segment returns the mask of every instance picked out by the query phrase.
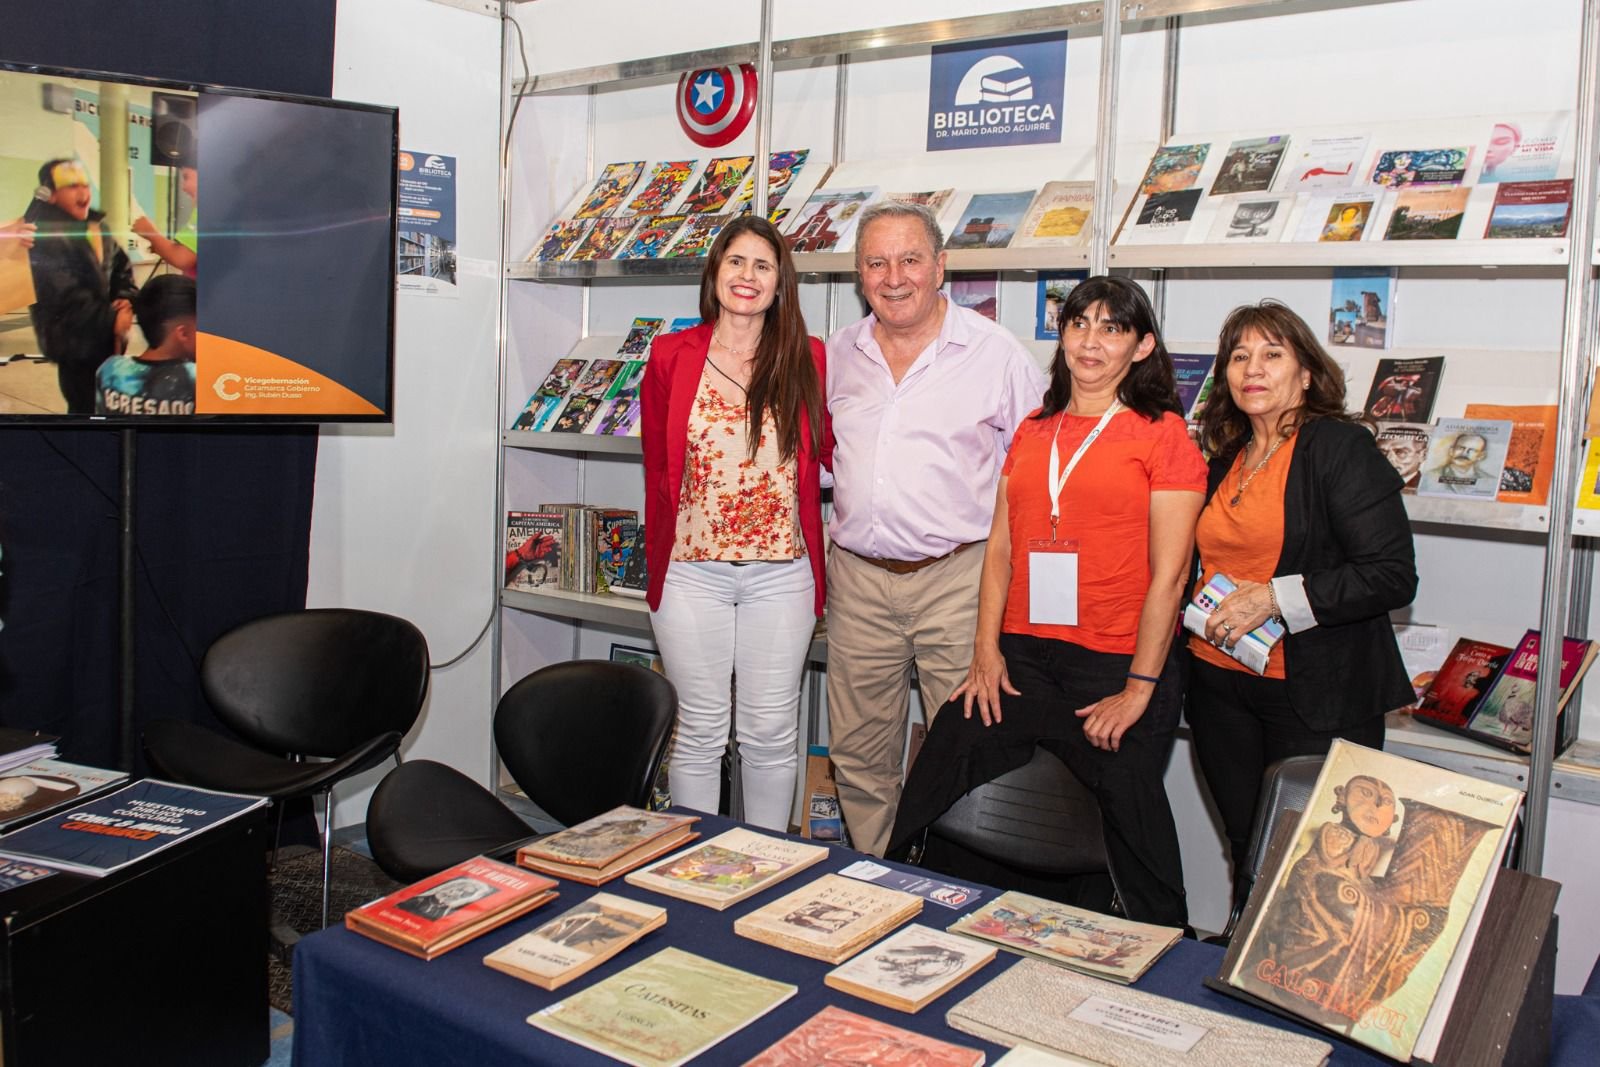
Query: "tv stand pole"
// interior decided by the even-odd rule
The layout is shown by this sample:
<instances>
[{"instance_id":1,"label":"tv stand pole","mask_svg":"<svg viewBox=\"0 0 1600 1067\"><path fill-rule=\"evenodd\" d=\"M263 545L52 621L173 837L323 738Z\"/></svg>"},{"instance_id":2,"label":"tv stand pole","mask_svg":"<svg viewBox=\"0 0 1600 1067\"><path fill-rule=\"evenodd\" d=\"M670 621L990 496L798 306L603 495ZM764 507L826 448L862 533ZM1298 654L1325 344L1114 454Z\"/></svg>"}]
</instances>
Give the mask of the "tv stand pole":
<instances>
[{"instance_id":1,"label":"tv stand pole","mask_svg":"<svg viewBox=\"0 0 1600 1067\"><path fill-rule=\"evenodd\" d=\"M135 692L135 605L136 587L135 522L136 518L135 493L137 446L137 429L126 428L119 431L120 443L119 610L119 678L120 768L132 774L134 770L136 747Z\"/></svg>"}]
</instances>

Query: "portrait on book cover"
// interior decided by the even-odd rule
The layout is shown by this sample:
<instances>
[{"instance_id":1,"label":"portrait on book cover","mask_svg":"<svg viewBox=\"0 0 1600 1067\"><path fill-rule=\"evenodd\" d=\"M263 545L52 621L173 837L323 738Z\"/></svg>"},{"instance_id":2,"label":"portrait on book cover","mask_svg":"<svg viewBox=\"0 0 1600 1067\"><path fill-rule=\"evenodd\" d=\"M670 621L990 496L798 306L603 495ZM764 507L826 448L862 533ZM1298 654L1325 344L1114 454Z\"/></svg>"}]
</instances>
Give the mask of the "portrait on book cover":
<instances>
[{"instance_id":1,"label":"portrait on book cover","mask_svg":"<svg viewBox=\"0 0 1600 1067\"><path fill-rule=\"evenodd\" d=\"M463 876L446 881L432 889L395 903L396 908L430 921L437 921L445 918L464 907L493 894L496 890L491 884L469 877Z\"/></svg>"}]
</instances>

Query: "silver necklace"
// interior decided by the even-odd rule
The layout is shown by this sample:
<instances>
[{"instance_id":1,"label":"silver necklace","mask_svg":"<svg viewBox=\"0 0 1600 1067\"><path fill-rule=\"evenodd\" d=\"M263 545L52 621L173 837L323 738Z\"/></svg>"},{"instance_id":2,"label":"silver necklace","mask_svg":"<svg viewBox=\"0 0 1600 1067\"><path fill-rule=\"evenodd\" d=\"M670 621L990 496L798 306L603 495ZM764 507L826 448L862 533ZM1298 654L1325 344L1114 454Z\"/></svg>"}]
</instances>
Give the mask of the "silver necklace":
<instances>
[{"instance_id":1,"label":"silver necklace","mask_svg":"<svg viewBox=\"0 0 1600 1067\"><path fill-rule=\"evenodd\" d=\"M1258 462L1252 470L1241 479L1238 489L1231 498L1229 502L1231 506L1237 507L1245 490L1256 475L1262 471L1275 453L1288 438L1284 436L1279 436L1278 440L1271 446L1262 460ZM1241 452L1240 464L1242 469L1244 452Z\"/></svg>"}]
</instances>

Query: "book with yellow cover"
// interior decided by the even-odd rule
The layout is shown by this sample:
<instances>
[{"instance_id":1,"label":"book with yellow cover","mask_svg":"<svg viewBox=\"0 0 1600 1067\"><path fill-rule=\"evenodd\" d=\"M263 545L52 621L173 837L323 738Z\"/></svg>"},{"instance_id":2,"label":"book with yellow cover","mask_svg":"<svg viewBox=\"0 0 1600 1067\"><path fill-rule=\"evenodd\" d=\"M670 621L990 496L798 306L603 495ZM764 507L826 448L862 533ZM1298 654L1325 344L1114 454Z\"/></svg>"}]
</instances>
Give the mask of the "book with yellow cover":
<instances>
[{"instance_id":1,"label":"book with yellow cover","mask_svg":"<svg viewBox=\"0 0 1600 1067\"><path fill-rule=\"evenodd\" d=\"M734 933L793 952L835 964L921 912L922 899L912 894L828 873L735 920Z\"/></svg>"},{"instance_id":2,"label":"book with yellow cover","mask_svg":"<svg viewBox=\"0 0 1600 1067\"><path fill-rule=\"evenodd\" d=\"M667 922L666 909L601 892L485 956L484 964L551 991L591 970Z\"/></svg>"},{"instance_id":3,"label":"book with yellow cover","mask_svg":"<svg viewBox=\"0 0 1600 1067\"><path fill-rule=\"evenodd\" d=\"M669 947L527 1017L528 1024L635 1067L678 1067L793 997L798 988Z\"/></svg>"},{"instance_id":4,"label":"book with yellow cover","mask_svg":"<svg viewBox=\"0 0 1600 1067\"><path fill-rule=\"evenodd\" d=\"M948 931L991 942L1009 950L1126 984L1135 981L1183 935L1180 929L1136 922L1077 908L1010 890L949 926Z\"/></svg>"},{"instance_id":5,"label":"book with yellow cover","mask_svg":"<svg viewBox=\"0 0 1600 1067\"><path fill-rule=\"evenodd\" d=\"M625 876L629 884L722 910L789 877L826 857L827 848L761 834L739 827Z\"/></svg>"},{"instance_id":6,"label":"book with yellow cover","mask_svg":"<svg viewBox=\"0 0 1600 1067\"><path fill-rule=\"evenodd\" d=\"M698 836L693 827L700 817L647 811L629 806L621 806L521 847L516 857L520 866L597 886L673 849Z\"/></svg>"}]
</instances>

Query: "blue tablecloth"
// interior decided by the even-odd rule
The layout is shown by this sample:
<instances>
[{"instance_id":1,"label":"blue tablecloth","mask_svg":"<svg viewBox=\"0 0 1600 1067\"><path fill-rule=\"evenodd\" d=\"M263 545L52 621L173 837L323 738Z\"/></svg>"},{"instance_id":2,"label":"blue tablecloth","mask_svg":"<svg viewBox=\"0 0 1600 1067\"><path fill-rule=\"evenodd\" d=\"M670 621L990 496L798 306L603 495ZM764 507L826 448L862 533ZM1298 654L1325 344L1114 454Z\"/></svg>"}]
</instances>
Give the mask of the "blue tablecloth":
<instances>
[{"instance_id":1,"label":"blue tablecloth","mask_svg":"<svg viewBox=\"0 0 1600 1067\"><path fill-rule=\"evenodd\" d=\"M667 906L668 923L601 967L552 993L484 966L482 957L592 894L595 888L564 880L556 901L431 961L423 961L338 927L303 938L294 952L294 1062L297 1067L395 1067L457 1063L562 1065L612 1064L616 1062L527 1025L526 1016L669 945L800 987L795 997L714 1047L699 1062L739 1065L829 1004L987 1052L991 1063L1006 1050L946 1027L944 1012L1019 958L1003 950L991 965L912 1016L827 988L822 979L831 966L734 935L733 919L822 873L837 870L862 856L836 847L825 861L745 903L722 912L637 889L619 878L602 887L604 891ZM1325 1038L1334 1046L1333 1065L1390 1063L1308 1028L1300 1028L1203 987L1202 980L1219 969L1222 952L1216 947L1183 940L1171 950L1136 985L1142 991L1194 1003L1216 1011ZM1600 997L1556 997L1552 1064L1589 1065L1600 1061ZM959 913L928 902L917 922L943 928ZM701 825L706 838L735 824L708 816Z\"/></svg>"}]
</instances>

